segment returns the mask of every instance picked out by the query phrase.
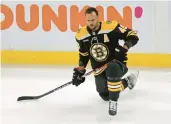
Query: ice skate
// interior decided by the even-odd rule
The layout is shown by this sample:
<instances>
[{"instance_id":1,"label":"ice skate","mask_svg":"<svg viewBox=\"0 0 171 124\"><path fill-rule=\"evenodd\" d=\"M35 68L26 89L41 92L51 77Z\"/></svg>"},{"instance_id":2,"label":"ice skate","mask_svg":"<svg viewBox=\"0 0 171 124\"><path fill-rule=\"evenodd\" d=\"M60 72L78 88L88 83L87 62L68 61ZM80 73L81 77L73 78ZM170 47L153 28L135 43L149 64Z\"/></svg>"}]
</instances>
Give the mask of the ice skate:
<instances>
[{"instance_id":1,"label":"ice skate","mask_svg":"<svg viewBox=\"0 0 171 124\"><path fill-rule=\"evenodd\" d=\"M126 77L127 83L128 83L128 87L130 90L133 89L136 84L139 74L139 71L135 72L137 73L132 73Z\"/></svg>"},{"instance_id":2,"label":"ice skate","mask_svg":"<svg viewBox=\"0 0 171 124\"><path fill-rule=\"evenodd\" d=\"M115 101L110 100L109 103L109 115L113 116L117 114L117 102Z\"/></svg>"}]
</instances>

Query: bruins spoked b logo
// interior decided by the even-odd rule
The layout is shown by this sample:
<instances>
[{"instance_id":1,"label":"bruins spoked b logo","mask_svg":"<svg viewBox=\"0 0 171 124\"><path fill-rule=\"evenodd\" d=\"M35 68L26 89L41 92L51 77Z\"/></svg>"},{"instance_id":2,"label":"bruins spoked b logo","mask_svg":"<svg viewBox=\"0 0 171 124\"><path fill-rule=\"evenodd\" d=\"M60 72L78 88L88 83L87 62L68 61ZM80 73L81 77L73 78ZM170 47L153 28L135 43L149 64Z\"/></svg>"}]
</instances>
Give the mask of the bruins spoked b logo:
<instances>
[{"instance_id":1,"label":"bruins spoked b logo","mask_svg":"<svg viewBox=\"0 0 171 124\"><path fill-rule=\"evenodd\" d=\"M100 43L96 43L92 45L90 49L90 53L93 58L97 61L102 62L100 61L105 61L107 59L109 52L109 51L106 45Z\"/></svg>"}]
</instances>

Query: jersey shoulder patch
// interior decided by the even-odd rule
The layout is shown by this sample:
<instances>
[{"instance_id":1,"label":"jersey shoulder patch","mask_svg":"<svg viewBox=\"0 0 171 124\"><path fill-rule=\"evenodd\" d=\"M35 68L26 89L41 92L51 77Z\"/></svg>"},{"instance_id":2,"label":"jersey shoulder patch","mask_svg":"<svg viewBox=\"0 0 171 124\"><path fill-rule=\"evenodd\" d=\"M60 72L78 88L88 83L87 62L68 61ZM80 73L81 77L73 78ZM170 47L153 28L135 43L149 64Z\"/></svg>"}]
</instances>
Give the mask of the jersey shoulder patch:
<instances>
[{"instance_id":1,"label":"jersey shoulder patch","mask_svg":"<svg viewBox=\"0 0 171 124\"><path fill-rule=\"evenodd\" d=\"M102 33L106 33L110 32L116 28L118 24L118 22L114 20L112 21L103 21L102 24L100 32Z\"/></svg>"},{"instance_id":2,"label":"jersey shoulder patch","mask_svg":"<svg viewBox=\"0 0 171 124\"><path fill-rule=\"evenodd\" d=\"M77 41L78 40L81 40L89 36L89 34L87 30L86 26L85 26L81 28L77 31L76 36Z\"/></svg>"}]
</instances>

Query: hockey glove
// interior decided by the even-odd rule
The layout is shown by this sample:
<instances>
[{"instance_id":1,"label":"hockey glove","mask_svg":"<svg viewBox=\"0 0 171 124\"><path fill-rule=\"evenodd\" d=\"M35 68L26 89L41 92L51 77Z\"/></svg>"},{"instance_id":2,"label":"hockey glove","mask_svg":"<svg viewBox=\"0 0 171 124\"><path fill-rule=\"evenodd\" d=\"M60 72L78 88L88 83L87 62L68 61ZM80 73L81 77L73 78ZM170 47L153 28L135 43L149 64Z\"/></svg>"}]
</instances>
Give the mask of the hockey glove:
<instances>
[{"instance_id":1,"label":"hockey glove","mask_svg":"<svg viewBox=\"0 0 171 124\"><path fill-rule=\"evenodd\" d=\"M126 64L127 59L128 61L127 54L128 50L121 46L119 46L115 48L115 59L123 63L124 64Z\"/></svg>"},{"instance_id":2,"label":"hockey glove","mask_svg":"<svg viewBox=\"0 0 171 124\"><path fill-rule=\"evenodd\" d=\"M81 77L85 74L86 70L85 69L83 70L78 70L78 68L74 68L73 72L74 71L73 73L72 84L76 86L77 86L84 82L85 81L85 77Z\"/></svg>"}]
</instances>

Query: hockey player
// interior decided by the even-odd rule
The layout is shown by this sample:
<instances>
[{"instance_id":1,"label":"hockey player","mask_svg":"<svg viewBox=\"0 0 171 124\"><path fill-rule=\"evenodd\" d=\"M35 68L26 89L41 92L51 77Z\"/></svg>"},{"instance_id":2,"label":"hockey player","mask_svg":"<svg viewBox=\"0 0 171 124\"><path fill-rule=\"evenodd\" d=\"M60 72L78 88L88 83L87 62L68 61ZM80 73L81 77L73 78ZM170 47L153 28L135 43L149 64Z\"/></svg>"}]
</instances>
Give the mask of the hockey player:
<instances>
[{"instance_id":1,"label":"hockey player","mask_svg":"<svg viewBox=\"0 0 171 124\"><path fill-rule=\"evenodd\" d=\"M98 12L94 7L89 7L85 12L86 21L87 25L78 30L76 34L76 40L78 44L79 48L79 67L75 67L74 69L72 83L73 85L77 86L84 82L85 78L80 76L85 74L88 61L90 60L92 68L95 69L100 67L107 63L107 65L99 71L94 73L96 87L97 91L102 99L109 102L109 115L117 115L117 103L119 96L120 92L127 88L131 89L134 87L137 80L137 74L131 74L122 80L122 77L127 73L128 69L126 65L127 59L127 53L130 48L137 44L139 39L136 32L120 24L116 20L110 21L104 21L100 22L99 19ZM119 40L124 40L124 45L122 46L119 45Z\"/></svg>"}]
</instances>

